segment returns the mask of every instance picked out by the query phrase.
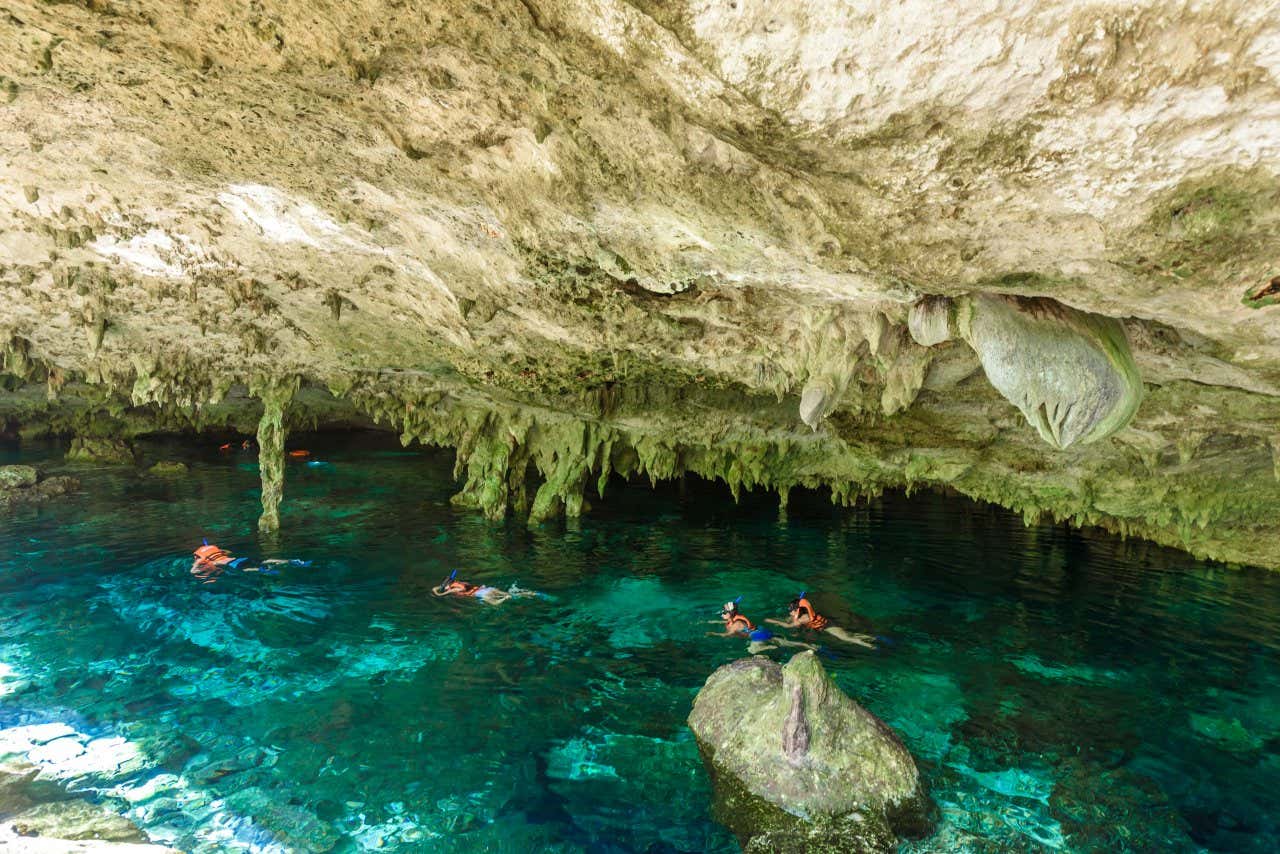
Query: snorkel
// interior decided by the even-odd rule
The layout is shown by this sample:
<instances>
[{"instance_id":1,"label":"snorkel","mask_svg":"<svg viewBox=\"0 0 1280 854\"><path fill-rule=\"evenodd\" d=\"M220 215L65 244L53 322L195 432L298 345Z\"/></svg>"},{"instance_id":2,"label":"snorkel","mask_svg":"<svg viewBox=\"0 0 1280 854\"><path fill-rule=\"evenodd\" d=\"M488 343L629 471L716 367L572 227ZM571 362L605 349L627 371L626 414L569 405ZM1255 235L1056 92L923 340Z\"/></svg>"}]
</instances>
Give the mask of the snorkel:
<instances>
[{"instance_id":1,"label":"snorkel","mask_svg":"<svg viewBox=\"0 0 1280 854\"><path fill-rule=\"evenodd\" d=\"M447 578L444 579L435 589L441 593L445 592L447 587L456 577L457 573L457 569L454 569Z\"/></svg>"},{"instance_id":2,"label":"snorkel","mask_svg":"<svg viewBox=\"0 0 1280 854\"><path fill-rule=\"evenodd\" d=\"M738 611L737 605L740 603L743 597L740 595L731 601L724 604L722 607L721 615L722 619L727 619Z\"/></svg>"}]
</instances>

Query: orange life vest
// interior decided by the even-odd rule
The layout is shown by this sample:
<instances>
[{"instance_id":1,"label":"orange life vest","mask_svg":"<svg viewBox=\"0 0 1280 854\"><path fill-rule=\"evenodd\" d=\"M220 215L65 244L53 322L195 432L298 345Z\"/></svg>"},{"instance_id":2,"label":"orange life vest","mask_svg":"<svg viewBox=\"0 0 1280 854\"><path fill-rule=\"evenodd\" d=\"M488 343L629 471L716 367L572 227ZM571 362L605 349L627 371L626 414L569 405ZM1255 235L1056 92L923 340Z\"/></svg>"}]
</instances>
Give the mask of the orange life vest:
<instances>
[{"instance_id":1,"label":"orange life vest","mask_svg":"<svg viewBox=\"0 0 1280 854\"><path fill-rule=\"evenodd\" d=\"M444 592L448 594L464 596L469 596L474 595L475 591L479 589L479 585L470 584L460 581L455 580L444 585Z\"/></svg>"},{"instance_id":2,"label":"orange life vest","mask_svg":"<svg viewBox=\"0 0 1280 854\"><path fill-rule=\"evenodd\" d=\"M725 625L728 630L745 633L749 633L755 630L755 626L742 613L736 613L725 620Z\"/></svg>"},{"instance_id":3,"label":"orange life vest","mask_svg":"<svg viewBox=\"0 0 1280 854\"><path fill-rule=\"evenodd\" d=\"M828 619L818 614L807 598L801 598L796 606L799 613L807 613L809 617L809 622L804 624L807 628L817 631L824 629L828 624Z\"/></svg>"},{"instance_id":4,"label":"orange life vest","mask_svg":"<svg viewBox=\"0 0 1280 854\"><path fill-rule=\"evenodd\" d=\"M232 558L229 554L216 545L206 544L196 549L194 555L198 561L215 565L224 565L231 562Z\"/></svg>"}]
</instances>

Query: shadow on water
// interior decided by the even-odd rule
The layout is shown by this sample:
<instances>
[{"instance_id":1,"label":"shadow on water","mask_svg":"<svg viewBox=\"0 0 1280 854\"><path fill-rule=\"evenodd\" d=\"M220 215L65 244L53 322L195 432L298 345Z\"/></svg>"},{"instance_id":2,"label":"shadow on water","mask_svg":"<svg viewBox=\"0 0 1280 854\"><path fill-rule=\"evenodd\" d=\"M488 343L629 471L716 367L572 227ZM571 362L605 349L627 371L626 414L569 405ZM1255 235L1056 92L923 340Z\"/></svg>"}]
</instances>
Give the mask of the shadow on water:
<instances>
[{"instance_id":1,"label":"shadow on water","mask_svg":"<svg viewBox=\"0 0 1280 854\"><path fill-rule=\"evenodd\" d=\"M834 508L818 493L794 493L783 523L774 497L750 492L736 505L721 486L691 479L682 487L614 482L586 519L529 530L452 509L451 454L402 450L388 436L295 436L321 465L289 462L282 532L270 541L256 537L258 475L253 453L163 441L144 445L145 462L180 457L191 470L168 480L131 469L74 468L83 490L64 501L0 518L0 753L20 753L67 786L87 788L160 839L190 850L735 851L735 840L710 818L710 787L684 720L696 691L713 668L745 653L742 642L705 636L723 601L738 596L752 620L784 616L786 603L805 589L834 623L883 638L874 652L825 641L827 666L839 684L896 728L921 762L945 820L921 851L990 845L1003 850L1274 850L1280 842L1273 792L1280 790L1280 577L1260 571L1224 568L1150 545L1047 525L1027 528L1010 513L955 498L891 495L853 509ZM301 557L314 562L267 577L233 573L208 586L189 576L190 551L204 537L249 557ZM548 594L495 607L433 597L429 589L456 567L463 578L505 588L514 583ZM20 458L61 469L59 447L25 448Z\"/></svg>"}]
</instances>

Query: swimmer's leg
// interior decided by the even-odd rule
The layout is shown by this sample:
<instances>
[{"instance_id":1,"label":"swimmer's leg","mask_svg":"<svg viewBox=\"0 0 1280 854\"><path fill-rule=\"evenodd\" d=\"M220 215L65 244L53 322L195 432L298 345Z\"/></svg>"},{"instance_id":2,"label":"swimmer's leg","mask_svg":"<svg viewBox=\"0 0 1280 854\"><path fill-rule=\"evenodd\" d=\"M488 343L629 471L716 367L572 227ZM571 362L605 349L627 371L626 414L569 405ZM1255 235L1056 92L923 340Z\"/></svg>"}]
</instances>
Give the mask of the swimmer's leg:
<instances>
[{"instance_id":1,"label":"swimmer's leg","mask_svg":"<svg viewBox=\"0 0 1280 854\"><path fill-rule=\"evenodd\" d=\"M511 594L496 588L489 588L479 597L485 604L498 605L511 599Z\"/></svg>"},{"instance_id":2,"label":"swimmer's leg","mask_svg":"<svg viewBox=\"0 0 1280 854\"><path fill-rule=\"evenodd\" d=\"M514 582L507 592L511 597L538 597L549 598L545 595L537 591L521 588Z\"/></svg>"},{"instance_id":3,"label":"swimmer's leg","mask_svg":"<svg viewBox=\"0 0 1280 854\"><path fill-rule=\"evenodd\" d=\"M859 645L871 649L875 648L875 641L873 637L867 635L850 633L838 626L828 626L825 630L826 633L840 640L850 643Z\"/></svg>"}]
</instances>

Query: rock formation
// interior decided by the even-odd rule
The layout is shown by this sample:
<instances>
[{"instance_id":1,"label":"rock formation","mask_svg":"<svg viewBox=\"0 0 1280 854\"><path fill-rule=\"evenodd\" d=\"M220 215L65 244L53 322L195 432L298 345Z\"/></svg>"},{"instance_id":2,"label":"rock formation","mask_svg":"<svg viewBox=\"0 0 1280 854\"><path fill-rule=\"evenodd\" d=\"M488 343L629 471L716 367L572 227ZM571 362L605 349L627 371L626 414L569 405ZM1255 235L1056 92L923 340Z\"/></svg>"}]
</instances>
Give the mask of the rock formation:
<instances>
[{"instance_id":1,"label":"rock formation","mask_svg":"<svg viewBox=\"0 0 1280 854\"><path fill-rule=\"evenodd\" d=\"M714 778L719 817L739 838L747 851L895 851L898 836L920 837L930 829L932 807L912 757L889 727L837 688L812 651L804 651L782 667L762 655L730 663L714 671L696 697L689 721Z\"/></svg>"},{"instance_id":2,"label":"rock formation","mask_svg":"<svg viewBox=\"0 0 1280 854\"><path fill-rule=\"evenodd\" d=\"M72 491L79 487L79 482L75 478L64 475L45 477L34 467L23 465L0 466L0 510L20 505L37 503Z\"/></svg>"},{"instance_id":3,"label":"rock formation","mask_svg":"<svg viewBox=\"0 0 1280 854\"><path fill-rule=\"evenodd\" d=\"M1280 322L1280 181L1280 19L1272 5L1220 0L1194 7L1155 0L1122 7L1016 0L939 18L923 3L500 0L479 4L373 0L320 7L301 1L11 3L0 27L0 433L125 439L146 432L263 431L272 443L294 428L380 423L406 439L458 448L459 500L497 518L515 508L538 520L576 511L613 473L665 478L689 472L722 479L733 489L824 487L840 502L892 488L944 487L1023 512L1155 539L1208 557L1280 567ZM1052 315L1100 344L1106 366L1083 351L1069 375L1032 384L1001 342L1052 358L1063 344L1042 321ZM264 443L262 527L277 525L282 469Z\"/></svg>"},{"instance_id":4,"label":"rock formation","mask_svg":"<svg viewBox=\"0 0 1280 854\"><path fill-rule=\"evenodd\" d=\"M1044 440L1059 449L1108 437L1129 424L1142 400L1143 385L1122 325L1114 319L1074 310L1052 300L979 294L955 301L944 298L926 298L912 306L907 323L914 341L927 347L949 340L958 330L976 353L992 386L1019 409Z\"/></svg>"}]
</instances>

